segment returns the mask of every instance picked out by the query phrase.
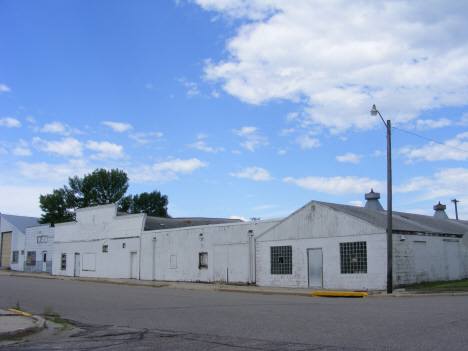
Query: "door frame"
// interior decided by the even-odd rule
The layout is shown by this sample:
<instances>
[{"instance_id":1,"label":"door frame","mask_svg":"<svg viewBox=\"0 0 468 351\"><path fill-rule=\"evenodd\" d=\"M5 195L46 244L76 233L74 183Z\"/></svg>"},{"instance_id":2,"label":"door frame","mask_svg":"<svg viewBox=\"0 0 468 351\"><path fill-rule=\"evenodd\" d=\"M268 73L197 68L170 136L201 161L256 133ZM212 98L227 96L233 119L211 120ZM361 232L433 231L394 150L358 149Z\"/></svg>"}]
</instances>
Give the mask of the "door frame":
<instances>
[{"instance_id":1,"label":"door frame","mask_svg":"<svg viewBox=\"0 0 468 351\"><path fill-rule=\"evenodd\" d=\"M308 248L307 251L307 260L308 286L310 288L323 288L323 247L319 247L321 248ZM313 250L320 250L321 252L321 257L322 259L321 264L321 268L320 272L321 272L320 282L320 286L310 286L310 271L309 252Z\"/></svg>"}]
</instances>

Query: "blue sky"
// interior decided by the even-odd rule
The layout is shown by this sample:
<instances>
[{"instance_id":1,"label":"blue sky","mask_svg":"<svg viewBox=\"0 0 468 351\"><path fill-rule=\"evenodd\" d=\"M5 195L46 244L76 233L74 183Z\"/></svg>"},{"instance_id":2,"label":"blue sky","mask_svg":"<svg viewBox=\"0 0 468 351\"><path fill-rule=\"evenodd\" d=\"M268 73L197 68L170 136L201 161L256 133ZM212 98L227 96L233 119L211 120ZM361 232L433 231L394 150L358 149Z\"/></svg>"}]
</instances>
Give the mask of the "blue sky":
<instances>
[{"instance_id":1,"label":"blue sky","mask_svg":"<svg viewBox=\"0 0 468 351\"><path fill-rule=\"evenodd\" d=\"M393 210L433 215L432 207L440 201L447 206L447 215L455 217L452 199L458 199L459 217L468 219L468 41L468 3L457 1L406 1L235 1L231 0L157 1L0 1L0 212L10 214L39 216L38 197L66 184L69 176L88 174L97 168L121 168L129 174L131 194L158 190L169 196L169 213L175 217L259 217L263 219L285 217L311 200L363 206L366 191L381 192L381 203L386 209L386 130L380 118L369 115L374 103L385 119L392 120L393 186Z\"/></svg>"}]
</instances>

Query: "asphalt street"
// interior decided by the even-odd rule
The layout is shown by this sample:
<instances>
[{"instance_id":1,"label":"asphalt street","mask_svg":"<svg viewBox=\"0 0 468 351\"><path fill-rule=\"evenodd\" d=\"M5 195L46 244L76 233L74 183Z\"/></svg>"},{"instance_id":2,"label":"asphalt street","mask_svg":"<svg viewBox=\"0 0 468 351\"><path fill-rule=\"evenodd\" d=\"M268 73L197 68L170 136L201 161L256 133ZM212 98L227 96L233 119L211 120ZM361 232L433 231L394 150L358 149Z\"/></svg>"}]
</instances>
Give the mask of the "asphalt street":
<instances>
[{"instance_id":1,"label":"asphalt street","mask_svg":"<svg viewBox=\"0 0 468 351\"><path fill-rule=\"evenodd\" d=\"M468 296L451 297L393 298L356 299L350 298L315 298L296 296L267 295L205 291L180 290L134 286L125 286L86 282L52 280L6 276L0 276L0 307L7 308L19 304L22 310L41 315L45 308L51 308L62 317L83 326L83 335L94 332L100 328L125 328L133 332L121 335L119 340L125 340L124 335L131 335L143 344L152 339L169 343L166 349L183 349L181 342L199 340L191 346L200 345L200 340L216 340L209 349L223 349L238 348L265 350L271 349L298 350L320 349L341 350L365 349L400 350L466 350L468 343ZM170 342L159 334L172 335Z\"/></svg>"}]
</instances>

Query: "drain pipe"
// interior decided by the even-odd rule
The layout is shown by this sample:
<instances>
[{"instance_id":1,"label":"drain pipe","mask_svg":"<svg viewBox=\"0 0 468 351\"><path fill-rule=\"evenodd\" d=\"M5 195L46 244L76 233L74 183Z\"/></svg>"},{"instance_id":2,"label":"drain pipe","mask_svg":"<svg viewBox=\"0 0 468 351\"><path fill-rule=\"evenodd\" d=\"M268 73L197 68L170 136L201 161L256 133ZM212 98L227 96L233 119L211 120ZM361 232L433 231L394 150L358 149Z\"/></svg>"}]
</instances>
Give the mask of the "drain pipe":
<instances>
[{"instance_id":1,"label":"drain pipe","mask_svg":"<svg viewBox=\"0 0 468 351\"><path fill-rule=\"evenodd\" d=\"M255 252L254 239L254 235L253 230L249 230L248 233L249 241L248 239L249 251L249 283L253 283L253 274L254 264L253 259Z\"/></svg>"},{"instance_id":2,"label":"drain pipe","mask_svg":"<svg viewBox=\"0 0 468 351\"><path fill-rule=\"evenodd\" d=\"M152 257L152 279L154 282L155 278L155 255L156 241L156 237L153 237L152 240L153 244Z\"/></svg>"}]
</instances>

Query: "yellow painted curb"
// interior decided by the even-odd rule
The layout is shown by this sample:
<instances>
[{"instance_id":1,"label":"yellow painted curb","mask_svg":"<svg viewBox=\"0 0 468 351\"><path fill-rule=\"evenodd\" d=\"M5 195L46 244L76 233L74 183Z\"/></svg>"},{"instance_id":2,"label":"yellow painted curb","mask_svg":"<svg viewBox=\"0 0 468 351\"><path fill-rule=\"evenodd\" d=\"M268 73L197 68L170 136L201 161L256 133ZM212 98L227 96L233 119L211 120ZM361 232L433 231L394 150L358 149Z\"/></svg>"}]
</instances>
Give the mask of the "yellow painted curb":
<instances>
[{"instance_id":1,"label":"yellow painted curb","mask_svg":"<svg viewBox=\"0 0 468 351\"><path fill-rule=\"evenodd\" d=\"M318 297L322 296L329 297L360 297L365 298L369 295L368 294L364 292L347 292L327 291L316 291L309 296L314 297Z\"/></svg>"},{"instance_id":2,"label":"yellow painted curb","mask_svg":"<svg viewBox=\"0 0 468 351\"><path fill-rule=\"evenodd\" d=\"M10 311L22 314L24 316L31 316L31 314L18 310L14 309L8 309L8 311Z\"/></svg>"}]
</instances>

